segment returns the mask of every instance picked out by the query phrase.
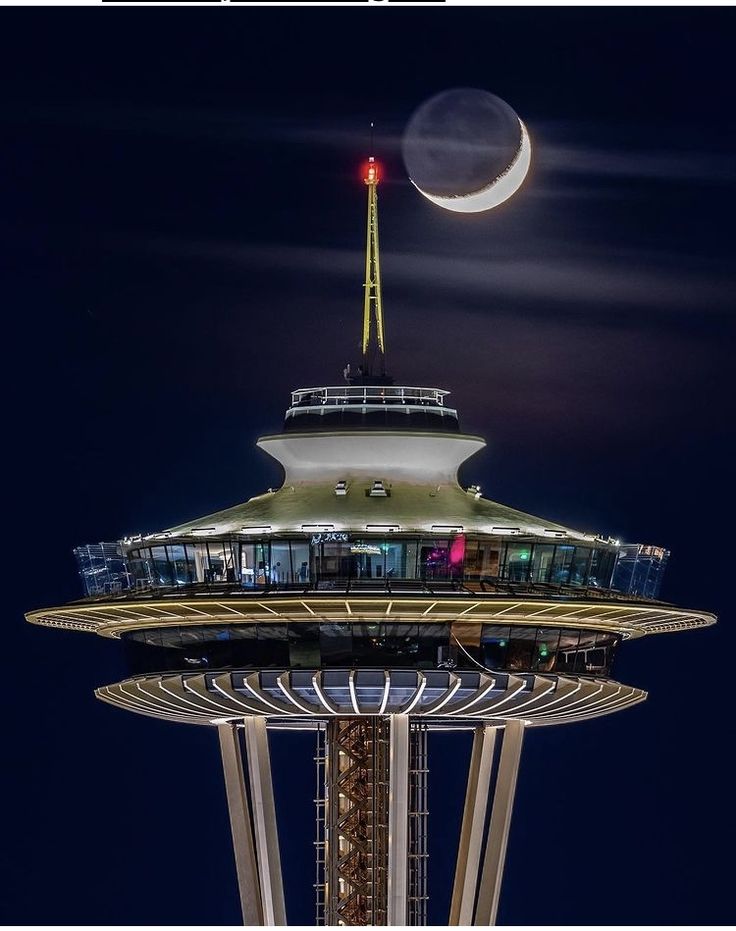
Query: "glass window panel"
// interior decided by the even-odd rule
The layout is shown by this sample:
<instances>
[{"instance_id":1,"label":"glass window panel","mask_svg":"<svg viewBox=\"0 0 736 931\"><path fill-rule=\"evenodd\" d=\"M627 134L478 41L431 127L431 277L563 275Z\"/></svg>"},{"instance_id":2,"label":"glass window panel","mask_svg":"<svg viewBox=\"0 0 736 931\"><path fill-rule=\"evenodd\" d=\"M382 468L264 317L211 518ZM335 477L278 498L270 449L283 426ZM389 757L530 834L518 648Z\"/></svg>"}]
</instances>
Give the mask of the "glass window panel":
<instances>
[{"instance_id":1,"label":"glass window panel","mask_svg":"<svg viewBox=\"0 0 736 931\"><path fill-rule=\"evenodd\" d=\"M136 588L146 588L154 584L153 565L149 548L143 548L143 549L132 551L128 559L128 563L130 570L133 575Z\"/></svg>"},{"instance_id":2,"label":"glass window panel","mask_svg":"<svg viewBox=\"0 0 736 931\"><path fill-rule=\"evenodd\" d=\"M276 585L284 585L293 581L291 569L291 561L289 541L273 541L271 545L271 557L270 580L271 584Z\"/></svg>"},{"instance_id":3,"label":"glass window panel","mask_svg":"<svg viewBox=\"0 0 736 931\"><path fill-rule=\"evenodd\" d=\"M256 582L256 547L254 543L242 543L240 549L240 570L241 584L246 588L251 588L255 586Z\"/></svg>"},{"instance_id":4,"label":"glass window panel","mask_svg":"<svg viewBox=\"0 0 736 931\"><path fill-rule=\"evenodd\" d=\"M270 572L271 574L270 563L269 543L265 541L260 541L255 544L254 549L254 564L255 582L256 586L265 586L271 583Z\"/></svg>"},{"instance_id":5,"label":"glass window panel","mask_svg":"<svg viewBox=\"0 0 736 931\"><path fill-rule=\"evenodd\" d=\"M208 563L205 573L205 581L211 583L226 581L226 558L222 542L216 541L208 541L205 545L207 549Z\"/></svg>"},{"instance_id":6,"label":"glass window panel","mask_svg":"<svg viewBox=\"0 0 736 931\"><path fill-rule=\"evenodd\" d=\"M165 546L157 546L151 548L153 567L153 573L154 585L163 585L165 586L174 584L172 567L167 558Z\"/></svg>"},{"instance_id":7,"label":"glass window panel","mask_svg":"<svg viewBox=\"0 0 736 931\"><path fill-rule=\"evenodd\" d=\"M570 565L569 584L576 585L583 585L587 583L587 574L591 551L591 547L584 547L576 546L573 557Z\"/></svg>"},{"instance_id":8,"label":"glass window panel","mask_svg":"<svg viewBox=\"0 0 736 931\"><path fill-rule=\"evenodd\" d=\"M223 541L224 577L223 581L234 583L239 580L239 560L238 543L231 540Z\"/></svg>"},{"instance_id":9,"label":"glass window panel","mask_svg":"<svg viewBox=\"0 0 736 931\"><path fill-rule=\"evenodd\" d=\"M555 584L568 584L570 581L571 569L575 551L575 547L571 545L562 545L558 544L555 548L555 552L550 577L550 581Z\"/></svg>"},{"instance_id":10,"label":"glass window panel","mask_svg":"<svg viewBox=\"0 0 736 931\"><path fill-rule=\"evenodd\" d=\"M321 544L314 549L317 563L317 575L320 580L346 580L354 578L356 573L355 555L351 553L351 543L335 542Z\"/></svg>"},{"instance_id":11,"label":"glass window panel","mask_svg":"<svg viewBox=\"0 0 736 931\"><path fill-rule=\"evenodd\" d=\"M507 543L505 576L508 580L520 582L528 580L529 576L533 546L529 543Z\"/></svg>"},{"instance_id":12,"label":"glass window panel","mask_svg":"<svg viewBox=\"0 0 736 931\"><path fill-rule=\"evenodd\" d=\"M395 666L432 668L436 666L439 646L449 638L449 625L422 625L422 634L418 624L384 624L360 623L353 625L353 647L355 659L365 664L380 668L384 666ZM425 627L438 628L428 632Z\"/></svg>"},{"instance_id":13,"label":"glass window panel","mask_svg":"<svg viewBox=\"0 0 736 931\"><path fill-rule=\"evenodd\" d=\"M611 580L616 558L616 552L611 550L606 550L601 552L600 563L598 569L598 573L601 587L608 588L611 584Z\"/></svg>"},{"instance_id":14,"label":"glass window panel","mask_svg":"<svg viewBox=\"0 0 736 931\"><path fill-rule=\"evenodd\" d=\"M188 544L186 546L186 554L191 565L195 580L200 583L209 581L208 575L209 569L209 559L205 543Z\"/></svg>"},{"instance_id":15,"label":"glass window panel","mask_svg":"<svg viewBox=\"0 0 736 931\"><path fill-rule=\"evenodd\" d=\"M596 638L596 647L604 651L603 667L601 671L602 675L608 675L610 671L618 644L621 638L615 634L599 631Z\"/></svg>"},{"instance_id":16,"label":"glass window panel","mask_svg":"<svg viewBox=\"0 0 736 931\"><path fill-rule=\"evenodd\" d=\"M305 584L310 581L310 549L307 542L299 541L291 541L291 559L294 577L292 581Z\"/></svg>"},{"instance_id":17,"label":"glass window panel","mask_svg":"<svg viewBox=\"0 0 736 931\"><path fill-rule=\"evenodd\" d=\"M480 544L477 540L468 540L466 543L465 556L464 577L469 580L476 580L480 579L481 575L483 551Z\"/></svg>"},{"instance_id":18,"label":"glass window panel","mask_svg":"<svg viewBox=\"0 0 736 931\"><path fill-rule=\"evenodd\" d=\"M511 626L509 641L506 657L506 669L523 671L531 670L536 636L536 628L516 627Z\"/></svg>"},{"instance_id":19,"label":"glass window panel","mask_svg":"<svg viewBox=\"0 0 736 931\"><path fill-rule=\"evenodd\" d=\"M288 640L288 629L286 624L278 624L262 623L257 625L257 636L259 640L271 641L278 640Z\"/></svg>"},{"instance_id":20,"label":"glass window panel","mask_svg":"<svg viewBox=\"0 0 736 931\"><path fill-rule=\"evenodd\" d=\"M615 551L610 551L599 548L595 548L592 554L588 584L593 587L605 588L610 586L611 576L616 555Z\"/></svg>"},{"instance_id":21,"label":"glass window panel","mask_svg":"<svg viewBox=\"0 0 736 931\"><path fill-rule=\"evenodd\" d=\"M193 579L187 562L185 548L183 544L173 544L166 547L169 560L172 568L174 584L183 585L190 583Z\"/></svg>"},{"instance_id":22,"label":"glass window panel","mask_svg":"<svg viewBox=\"0 0 736 931\"><path fill-rule=\"evenodd\" d=\"M372 538L364 539L358 538L350 542L350 553L353 558L351 568L354 573L354 577L358 579L381 579L385 576L386 545L383 541Z\"/></svg>"},{"instance_id":23,"label":"glass window panel","mask_svg":"<svg viewBox=\"0 0 736 931\"><path fill-rule=\"evenodd\" d=\"M545 672L549 672L555 669L558 645L560 637L560 633L559 629L551 628L538 628L536 637L532 667L534 671Z\"/></svg>"},{"instance_id":24,"label":"glass window panel","mask_svg":"<svg viewBox=\"0 0 736 931\"><path fill-rule=\"evenodd\" d=\"M401 544L402 550L402 560L401 569L402 575L398 576L398 566L397 569L397 577L408 579L415 579L420 577L420 568L419 564L420 550L420 546L418 541L406 541Z\"/></svg>"},{"instance_id":25,"label":"glass window panel","mask_svg":"<svg viewBox=\"0 0 736 931\"><path fill-rule=\"evenodd\" d=\"M556 666L557 671L562 672L570 672L574 671L580 631L576 630L561 630Z\"/></svg>"},{"instance_id":26,"label":"glass window panel","mask_svg":"<svg viewBox=\"0 0 736 931\"><path fill-rule=\"evenodd\" d=\"M501 548L499 543L487 542L484 541L480 546L481 558L481 577L497 578L499 575L500 551Z\"/></svg>"},{"instance_id":27,"label":"glass window panel","mask_svg":"<svg viewBox=\"0 0 736 931\"><path fill-rule=\"evenodd\" d=\"M466 552L466 538L464 534L458 534L450 539L448 551L448 565L450 577L454 579L462 579L464 571L465 558Z\"/></svg>"},{"instance_id":28,"label":"glass window panel","mask_svg":"<svg viewBox=\"0 0 736 931\"><path fill-rule=\"evenodd\" d=\"M328 666L352 666L354 662L352 624L348 623L329 623L319 625L319 642L322 664Z\"/></svg>"},{"instance_id":29,"label":"glass window panel","mask_svg":"<svg viewBox=\"0 0 736 931\"><path fill-rule=\"evenodd\" d=\"M481 637L481 654L483 658L483 665L491 669L503 669L505 666L510 630L509 626L497 625L483 625Z\"/></svg>"},{"instance_id":30,"label":"glass window panel","mask_svg":"<svg viewBox=\"0 0 736 931\"><path fill-rule=\"evenodd\" d=\"M390 578L403 579L407 577L407 548L413 545L410 543L389 541L384 542L385 556L385 577ZM416 548L414 548L414 554L411 561L411 570L414 571L414 564L416 560Z\"/></svg>"},{"instance_id":31,"label":"glass window panel","mask_svg":"<svg viewBox=\"0 0 736 931\"><path fill-rule=\"evenodd\" d=\"M229 638L235 640L254 640L258 638L258 625L254 624L249 624L247 625L234 625L229 628Z\"/></svg>"},{"instance_id":32,"label":"glass window panel","mask_svg":"<svg viewBox=\"0 0 736 931\"><path fill-rule=\"evenodd\" d=\"M449 541L444 539L422 541L420 552L421 576L430 581L444 581L450 577L450 560Z\"/></svg>"},{"instance_id":33,"label":"glass window panel","mask_svg":"<svg viewBox=\"0 0 736 931\"><path fill-rule=\"evenodd\" d=\"M320 625L313 623L304 623L300 622L288 624L289 664L293 667L319 668L321 664L320 651Z\"/></svg>"},{"instance_id":34,"label":"glass window panel","mask_svg":"<svg viewBox=\"0 0 736 931\"><path fill-rule=\"evenodd\" d=\"M550 576L555 548L554 544L537 544L533 546L532 556L530 560L531 566L531 577L532 581L542 583L550 581Z\"/></svg>"}]
</instances>

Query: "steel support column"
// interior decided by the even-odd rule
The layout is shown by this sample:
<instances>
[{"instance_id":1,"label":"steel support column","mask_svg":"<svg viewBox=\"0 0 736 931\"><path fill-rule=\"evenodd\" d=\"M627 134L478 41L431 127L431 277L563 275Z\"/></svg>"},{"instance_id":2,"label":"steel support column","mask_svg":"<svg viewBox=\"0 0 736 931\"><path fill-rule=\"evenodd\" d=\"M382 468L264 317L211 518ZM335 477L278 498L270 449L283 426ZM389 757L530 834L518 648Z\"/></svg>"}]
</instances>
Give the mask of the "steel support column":
<instances>
[{"instance_id":1,"label":"steel support column","mask_svg":"<svg viewBox=\"0 0 736 931\"><path fill-rule=\"evenodd\" d=\"M505 725L493 803L475 916L474 925L495 925L516 785L525 726L523 722L509 720Z\"/></svg>"},{"instance_id":2,"label":"steel support column","mask_svg":"<svg viewBox=\"0 0 736 931\"><path fill-rule=\"evenodd\" d=\"M403 926L407 924L408 886L408 786L409 752L409 715L390 715L389 804L388 843L388 879L387 926Z\"/></svg>"},{"instance_id":3,"label":"steel support column","mask_svg":"<svg viewBox=\"0 0 736 931\"><path fill-rule=\"evenodd\" d=\"M286 915L277 828L266 723L264 717L247 717L245 721L245 729L251 797L259 873L263 921L264 925L286 925Z\"/></svg>"},{"instance_id":4,"label":"steel support column","mask_svg":"<svg viewBox=\"0 0 736 931\"><path fill-rule=\"evenodd\" d=\"M472 925L474 903L477 889L480 860L493 764L496 728L486 724L475 728L456 869L450 910L449 925Z\"/></svg>"},{"instance_id":5,"label":"steel support column","mask_svg":"<svg viewBox=\"0 0 736 931\"><path fill-rule=\"evenodd\" d=\"M241 745L236 725L231 723L221 723L217 727L222 759L240 899L243 922L246 926L263 925L263 916L260 897L260 887L250 811L247 795Z\"/></svg>"}]
</instances>

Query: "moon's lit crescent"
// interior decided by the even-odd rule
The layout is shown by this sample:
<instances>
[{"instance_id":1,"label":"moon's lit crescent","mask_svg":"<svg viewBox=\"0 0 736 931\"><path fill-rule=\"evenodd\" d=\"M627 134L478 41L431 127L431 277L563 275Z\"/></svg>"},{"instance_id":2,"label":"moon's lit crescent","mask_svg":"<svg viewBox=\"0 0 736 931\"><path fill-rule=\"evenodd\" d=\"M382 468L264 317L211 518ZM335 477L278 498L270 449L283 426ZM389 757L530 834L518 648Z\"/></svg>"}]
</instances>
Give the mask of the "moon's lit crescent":
<instances>
[{"instance_id":1,"label":"moon's lit crescent","mask_svg":"<svg viewBox=\"0 0 736 931\"><path fill-rule=\"evenodd\" d=\"M421 194L433 203L443 208L458 212L480 212L496 207L512 196L519 188L527 175L531 161L531 143L524 123L519 119L521 130L521 140L519 148L513 160L506 171L488 185L477 191L465 195L449 196L437 196L424 191L412 179L412 183Z\"/></svg>"}]
</instances>

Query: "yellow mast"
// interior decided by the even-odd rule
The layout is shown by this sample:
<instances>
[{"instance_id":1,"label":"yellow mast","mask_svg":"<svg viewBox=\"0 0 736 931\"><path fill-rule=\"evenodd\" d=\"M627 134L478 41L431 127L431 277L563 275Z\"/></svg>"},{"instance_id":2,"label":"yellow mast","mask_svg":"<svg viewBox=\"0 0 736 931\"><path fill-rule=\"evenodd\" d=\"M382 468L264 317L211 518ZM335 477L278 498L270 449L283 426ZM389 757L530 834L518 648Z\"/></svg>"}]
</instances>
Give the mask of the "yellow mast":
<instances>
[{"instance_id":1,"label":"yellow mast","mask_svg":"<svg viewBox=\"0 0 736 931\"><path fill-rule=\"evenodd\" d=\"M372 375L373 362L377 349L379 370L376 374L385 375L385 352L380 273L377 203L377 187L379 180L379 170L375 159L370 156L364 178L368 194L366 253L362 350L364 375ZM371 346L372 319L375 318L376 336L375 347Z\"/></svg>"}]
</instances>

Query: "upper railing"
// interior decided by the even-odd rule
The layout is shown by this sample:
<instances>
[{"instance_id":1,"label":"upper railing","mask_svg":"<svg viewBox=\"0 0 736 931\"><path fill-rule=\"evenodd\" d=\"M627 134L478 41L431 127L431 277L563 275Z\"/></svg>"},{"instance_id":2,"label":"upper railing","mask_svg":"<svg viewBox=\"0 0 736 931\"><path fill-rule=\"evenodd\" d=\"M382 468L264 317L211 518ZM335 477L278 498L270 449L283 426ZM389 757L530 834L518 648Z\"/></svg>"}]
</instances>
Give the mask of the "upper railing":
<instances>
[{"instance_id":1,"label":"upper railing","mask_svg":"<svg viewBox=\"0 0 736 931\"><path fill-rule=\"evenodd\" d=\"M450 393L445 390L434 388L376 385L347 385L332 387L322 387L299 389L292 392L291 408L330 406L399 405L444 407L444 398Z\"/></svg>"},{"instance_id":2,"label":"upper railing","mask_svg":"<svg viewBox=\"0 0 736 931\"><path fill-rule=\"evenodd\" d=\"M385 385L346 385L334 387L321 387L301 389L292 392L292 402L285 415L285 430L364 429L437 430L456 433L459 428L457 411L444 405L444 399L449 392L442 389Z\"/></svg>"}]
</instances>

